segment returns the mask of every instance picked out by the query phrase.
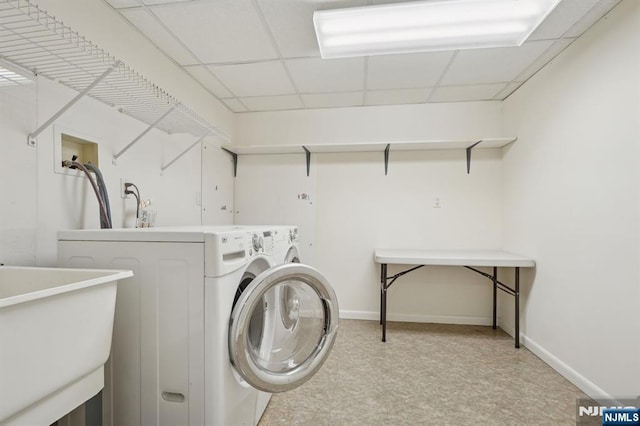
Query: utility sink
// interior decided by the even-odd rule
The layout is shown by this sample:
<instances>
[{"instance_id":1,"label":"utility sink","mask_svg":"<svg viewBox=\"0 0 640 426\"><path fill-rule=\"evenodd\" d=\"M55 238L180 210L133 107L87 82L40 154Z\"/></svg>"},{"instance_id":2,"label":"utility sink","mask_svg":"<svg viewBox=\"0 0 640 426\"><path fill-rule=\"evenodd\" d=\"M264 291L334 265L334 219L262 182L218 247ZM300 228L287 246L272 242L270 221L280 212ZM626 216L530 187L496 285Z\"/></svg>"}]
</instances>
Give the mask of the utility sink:
<instances>
[{"instance_id":1,"label":"utility sink","mask_svg":"<svg viewBox=\"0 0 640 426\"><path fill-rule=\"evenodd\" d=\"M49 425L98 393L104 385L104 365L110 353L116 295L117 281L133 275L131 271L0 266L0 425Z\"/></svg>"}]
</instances>

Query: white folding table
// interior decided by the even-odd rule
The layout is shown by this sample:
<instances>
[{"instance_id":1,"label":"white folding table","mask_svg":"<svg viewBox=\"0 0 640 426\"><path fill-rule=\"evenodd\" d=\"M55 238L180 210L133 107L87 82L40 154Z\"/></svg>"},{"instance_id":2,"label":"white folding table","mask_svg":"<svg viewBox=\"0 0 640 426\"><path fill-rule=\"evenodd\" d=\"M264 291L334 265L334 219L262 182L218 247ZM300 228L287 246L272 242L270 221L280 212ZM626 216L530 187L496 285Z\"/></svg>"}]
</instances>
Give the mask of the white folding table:
<instances>
[{"instance_id":1,"label":"white folding table","mask_svg":"<svg viewBox=\"0 0 640 426\"><path fill-rule=\"evenodd\" d=\"M497 303L497 290L499 289L513 296L515 303L515 347L519 349L519 323L520 267L534 267L536 263L533 259L500 250L420 250L375 248L374 253L374 260L381 265L380 298L380 322L382 326L382 342L386 341L387 290L399 277L424 266L462 266L491 280L493 284L493 328L496 329ZM515 288L512 288L498 280L497 273L497 267L510 267L515 269ZM387 275L387 264L417 265L391 276ZM476 267L493 267L492 274L481 271Z\"/></svg>"}]
</instances>

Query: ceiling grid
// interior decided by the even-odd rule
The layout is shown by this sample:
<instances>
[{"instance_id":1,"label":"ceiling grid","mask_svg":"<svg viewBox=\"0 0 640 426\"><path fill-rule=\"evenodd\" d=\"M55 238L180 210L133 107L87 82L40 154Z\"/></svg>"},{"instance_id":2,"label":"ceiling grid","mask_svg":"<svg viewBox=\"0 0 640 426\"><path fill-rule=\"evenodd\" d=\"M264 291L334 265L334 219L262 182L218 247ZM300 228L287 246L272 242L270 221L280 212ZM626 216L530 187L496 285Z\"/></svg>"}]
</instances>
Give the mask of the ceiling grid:
<instances>
[{"instance_id":1,"label":"ceiling grid","mask_svg":"<svg viewBox=\"0 0 640 426\"><path fill-rule=\"evenodd\" d=\"M280 62L292 85L303 108L305 107L304 100L301 95L291 75L291 73L284 59L281 51L277 43L273 34L270 30L264 12L257 1L258 0L252 0L253 5L258 12L260 19L264 26L265 30L269 37L274 48L277 53Z\"/></svg>"},{"instance_id":2,"label":"ceiling grid","mask_svg":"<svg viewBox=\"0 0 640 426\"><path fill-rule=\"evenodd\" d=\"M480 51L431 52L341 59L321 59L312 21L314 11L400 2L396 0L218 0L214 2L199 0L103 0L110 5L231 110L237 113L274 110L460 101L501 100L507 97L613 8L620 0L563 0L521 47L484 49ZM142 14L153 15L152 19L141 19Z\"/></svg>"}]
</instances>

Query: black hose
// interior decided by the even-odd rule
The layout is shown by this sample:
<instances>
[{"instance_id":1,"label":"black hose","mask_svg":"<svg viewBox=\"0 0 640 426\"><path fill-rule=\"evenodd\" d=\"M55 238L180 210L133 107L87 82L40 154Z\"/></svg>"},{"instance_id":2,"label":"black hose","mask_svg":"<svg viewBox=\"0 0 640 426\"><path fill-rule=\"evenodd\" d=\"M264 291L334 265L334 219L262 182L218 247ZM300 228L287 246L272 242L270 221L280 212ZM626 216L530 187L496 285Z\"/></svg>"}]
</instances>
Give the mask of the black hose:
<instances>
[{"instance_id":1,"label":"black hose","mask_svg":"<svg viewBox=\"0 0 640 426\"><path fill-rule=\"evenodd\" d=\"M132 191L127 192L131 194L136 198L136 227L137 225L137 220L139 217L139 210L140 202L139 195Z\"/></svg>"},{"instance_id":2,"label":"black hose","mask_svg":"<svg viewBox=\"0 0 640 426\"><path fill-rule=\"evenodd\" d=\"M111 222L104 203L97 185L90 173L88 169L82 164L74 160L75 161L65 161L64 164L72 168L77 168L83 171L87 177L90 182L95 194L97 198L101 213L101 228L111 228Z\"/></svg>"},{"instance_id":3,"label":"black hose","mask_svg":"<svg viewBox=\"0 0 640 426\"><path fill-rule=\"evenodd\" d=\"M103 176L99 168L89 163L83 165L89 170L95 174L98 187L101 196L104 203L108 221L101 219L101 228L111 228L112 219L111 215L109 198Z\"/></svg>"},{"instance_id":4,"label":"black hose","mask_svg":"<svg viewBox=\"0 0 640 426\"><path fill-rule=\"evenodd\" d=\"M136 208L136 219L140 218L139 217L140 199L140 193L138 188L135 184L131 183L127 183L126 186L125 194L131 194L135 196L137 201ZM131 187L135 188L136 192L137 193L135 193L127 188Z\"/></svg>"}]
</instances>

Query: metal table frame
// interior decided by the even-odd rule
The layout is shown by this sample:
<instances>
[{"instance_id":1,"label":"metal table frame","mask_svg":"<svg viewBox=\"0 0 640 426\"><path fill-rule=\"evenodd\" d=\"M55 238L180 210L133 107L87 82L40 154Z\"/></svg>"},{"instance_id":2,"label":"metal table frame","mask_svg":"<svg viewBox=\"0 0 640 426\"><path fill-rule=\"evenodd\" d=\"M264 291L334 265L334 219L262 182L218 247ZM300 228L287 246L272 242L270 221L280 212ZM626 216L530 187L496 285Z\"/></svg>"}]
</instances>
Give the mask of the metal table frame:
<instances>
[{"instance_id":1,"label":"metal table frame","mask_svg":"<svg viewBox=\"0 0 640 426\"><path fill-rule=\"evenodd\" d=\"M415 266L391 276L387 272L388 264L395 262L378 261L376 253L376 262L380 263L381 267L380 288L380 323L382 326L382 341L386 342L387 304L387 292L389 288L399 277L428 265L435 266L462 266L489 279L493 284L493 301L492 324L493 329L497 329L497 290L499 289L514 297L515 321L515 347L520 348L519 330L520 328L519 310L520 300L520 266L498 261L494 262L497 265L492 266L492 274L487 273L468 265L458 262L463 262L468 259L460 258L450 258L439 263L437 260L430 259L428 263L422 264ZM497 271L498 267L513 267L515 271L515 289L498 280L498 275ZM533 260L524 258L519 259L524 262L522 266L534 266ZM422 263L418 257L410 263L416 264ZM404 264L409 263L404 260L397 262ZM486 266L486 260L483 260L481 266Z\"/></svg>"}]
</instances>

